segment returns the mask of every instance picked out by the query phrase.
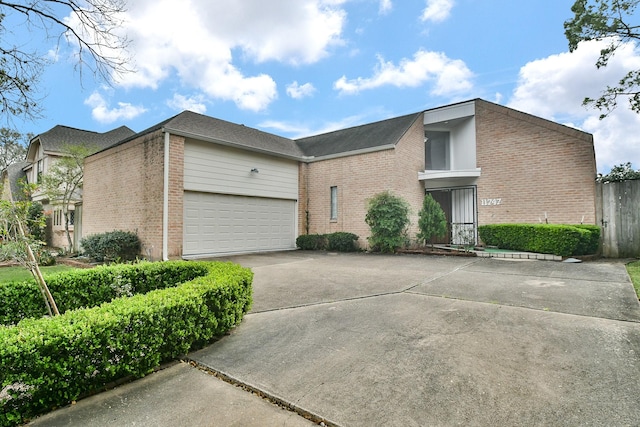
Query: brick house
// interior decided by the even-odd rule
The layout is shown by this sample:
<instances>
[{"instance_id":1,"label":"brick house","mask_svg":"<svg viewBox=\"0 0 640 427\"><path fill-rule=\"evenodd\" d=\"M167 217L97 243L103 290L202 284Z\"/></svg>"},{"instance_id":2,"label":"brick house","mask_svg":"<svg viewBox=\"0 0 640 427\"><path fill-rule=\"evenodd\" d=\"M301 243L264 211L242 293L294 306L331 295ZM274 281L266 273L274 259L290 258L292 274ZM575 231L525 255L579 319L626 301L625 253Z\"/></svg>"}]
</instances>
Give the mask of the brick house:
<instances>
[{"instance_id":1,"label":"brick house","mask_svg":"<svg viewBox=\"0 0 640 427\"><path fill-rule=\"evenodd\" d=\"M116 229L136 231L144 243L144 255L152 259L186 258L248 252L294 249L296 235L345 231L358 234L363 247L370 231L364 221L369 197L387 189L408 201L412 209L411 237L415 237L418 212L426 191L432 194L443 208L452 227L446 241L456 243L477 238L477 225L506 222L595 223L595 181L596 171L593 135L486 101L477 99L325 134L294 140L190 112L183 112L85 159L83 236Z\"/></svg>"}]
</instances>

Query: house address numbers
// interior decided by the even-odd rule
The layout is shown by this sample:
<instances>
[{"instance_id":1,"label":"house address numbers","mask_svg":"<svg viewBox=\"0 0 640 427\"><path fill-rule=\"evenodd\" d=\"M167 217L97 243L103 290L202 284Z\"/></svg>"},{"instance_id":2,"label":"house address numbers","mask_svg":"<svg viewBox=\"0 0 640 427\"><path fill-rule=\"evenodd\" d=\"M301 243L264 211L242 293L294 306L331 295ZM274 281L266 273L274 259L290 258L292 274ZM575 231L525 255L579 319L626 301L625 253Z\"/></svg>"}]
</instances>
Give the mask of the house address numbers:
<instances>
[{"instance_id":1,"label":"house address numbers","mask_svg":"<svg viewBox=\"0 0 640 427\"><path fill-rule=\"evenodd\" d=\"M481 199L481 206L494 206L501 205L502 203L502 198L483 198L485 199Z\"/></svg>"}]
</instances>

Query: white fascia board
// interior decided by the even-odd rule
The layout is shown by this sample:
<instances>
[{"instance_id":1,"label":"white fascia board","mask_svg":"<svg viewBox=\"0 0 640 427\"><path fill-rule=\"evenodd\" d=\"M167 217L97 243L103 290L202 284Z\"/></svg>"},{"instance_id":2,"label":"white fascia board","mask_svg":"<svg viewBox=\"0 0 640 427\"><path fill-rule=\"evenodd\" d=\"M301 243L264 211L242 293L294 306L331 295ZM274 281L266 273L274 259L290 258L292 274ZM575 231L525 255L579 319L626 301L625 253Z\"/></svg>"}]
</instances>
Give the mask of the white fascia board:
<instances>
[{"instance_id":1,"label":"white fascia board","mask_svg":"<svg viewBox=\"0 0 640 427\"><path fill-rule=\"evenodd\" d=\"M435 179L442 179L465 178L476 178L481 176L481 168L475 168L477 169L455 170L443 170L423 171L418 173L418 179L421 181Z\"/></svg>"}]
</instances>

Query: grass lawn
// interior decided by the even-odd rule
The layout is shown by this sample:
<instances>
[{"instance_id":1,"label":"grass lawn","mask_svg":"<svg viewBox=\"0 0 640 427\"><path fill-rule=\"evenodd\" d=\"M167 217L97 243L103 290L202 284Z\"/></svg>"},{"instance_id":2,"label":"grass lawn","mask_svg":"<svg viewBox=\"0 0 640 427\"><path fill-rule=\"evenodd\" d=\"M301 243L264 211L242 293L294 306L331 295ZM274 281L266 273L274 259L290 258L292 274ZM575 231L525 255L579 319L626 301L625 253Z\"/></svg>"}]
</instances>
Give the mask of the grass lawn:
<instances>
[{"instance_id":1,"label":"grass lawn","mask_svg":"<svg viewBox=\"0 0 640 427\"><path fill-rule=\"evenodd\" d=\"M17 281L21 281L29 279L32 277L31 273L26 268L22 267L2 267L0 270L0 283L4 282ZM48 275L56 273L73 269L74 268L66 265L61 264L47 267L40 267L42 273L45 277Z\"/></svg>"},{"instance_id":2,"label":"grass lawn","mask_svg":"<svg viewBox=\"0 0 640 427\"><path fill-rule=\"evenodd\" d=\"M632 281L637 295L640 299L640 261L638 261L627 264L627 270L630 277Z\"/></svg>"}]
</instances>

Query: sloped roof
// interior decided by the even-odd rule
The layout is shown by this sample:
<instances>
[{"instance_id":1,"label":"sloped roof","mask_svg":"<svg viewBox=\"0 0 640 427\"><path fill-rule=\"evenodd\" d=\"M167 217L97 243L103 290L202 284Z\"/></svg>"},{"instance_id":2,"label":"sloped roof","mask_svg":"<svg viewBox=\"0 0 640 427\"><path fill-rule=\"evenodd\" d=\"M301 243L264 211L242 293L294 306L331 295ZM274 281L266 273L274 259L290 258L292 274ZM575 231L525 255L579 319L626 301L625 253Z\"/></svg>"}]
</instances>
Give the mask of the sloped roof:
<instances>
[{"instance_id":1,"label":"sloped roof","mask_svg":"<svg viewBox=\"0 0 640 427\"><path fill-rule=\"evenodd\" d=\"M50 152L57 153L62 152L67 145L84 144L98 151L113 145L122 140L134 134L134 131L125 126L120 127L104 133L100 133L73 128L61 125L57 125L48 131L34 137L31 142L39 140L45 152Z\"/></svg>"},{"instance_id":2,"label":"sloped roof","mask_svg":"<svg viewBox=\"0 0 640 427\"><path fill-rule=\"evenodd\" d=\"M185 111L126 139L122 143L129 141L138 137L164 128L169 133L205 141L210 141L245 149L296 159L300 159L305 155L293 140L234 123L189 111Z\"/></svg>"},{"instance_id":3,"label":"sloped roof","mask_svg":"<svg viewBox=\"0 0 640 427\"><path fill-rule=\"evenodd\" d=\"M22 177L26 183L26 174L22 169L27 166L29 162L17 162L9 165L2 173L3 180L6 175L6 182L8 182L10 186L10 189L13 200L21 200L25 198L20 187L19 181Z\"/></svg>"},{"instance_id":4,"label":"sloped roof","mask_svg":"<svg viewBox=\"0 0 640 427\"><path fill-rule=\"evenodd\" d=\"M386 145L395 145L411 126L423 114L420 112L368 124L299 139L295 141L306 156L318 157L349 153L354 151L374 149Z\"/></svg>"}]
</instances>

